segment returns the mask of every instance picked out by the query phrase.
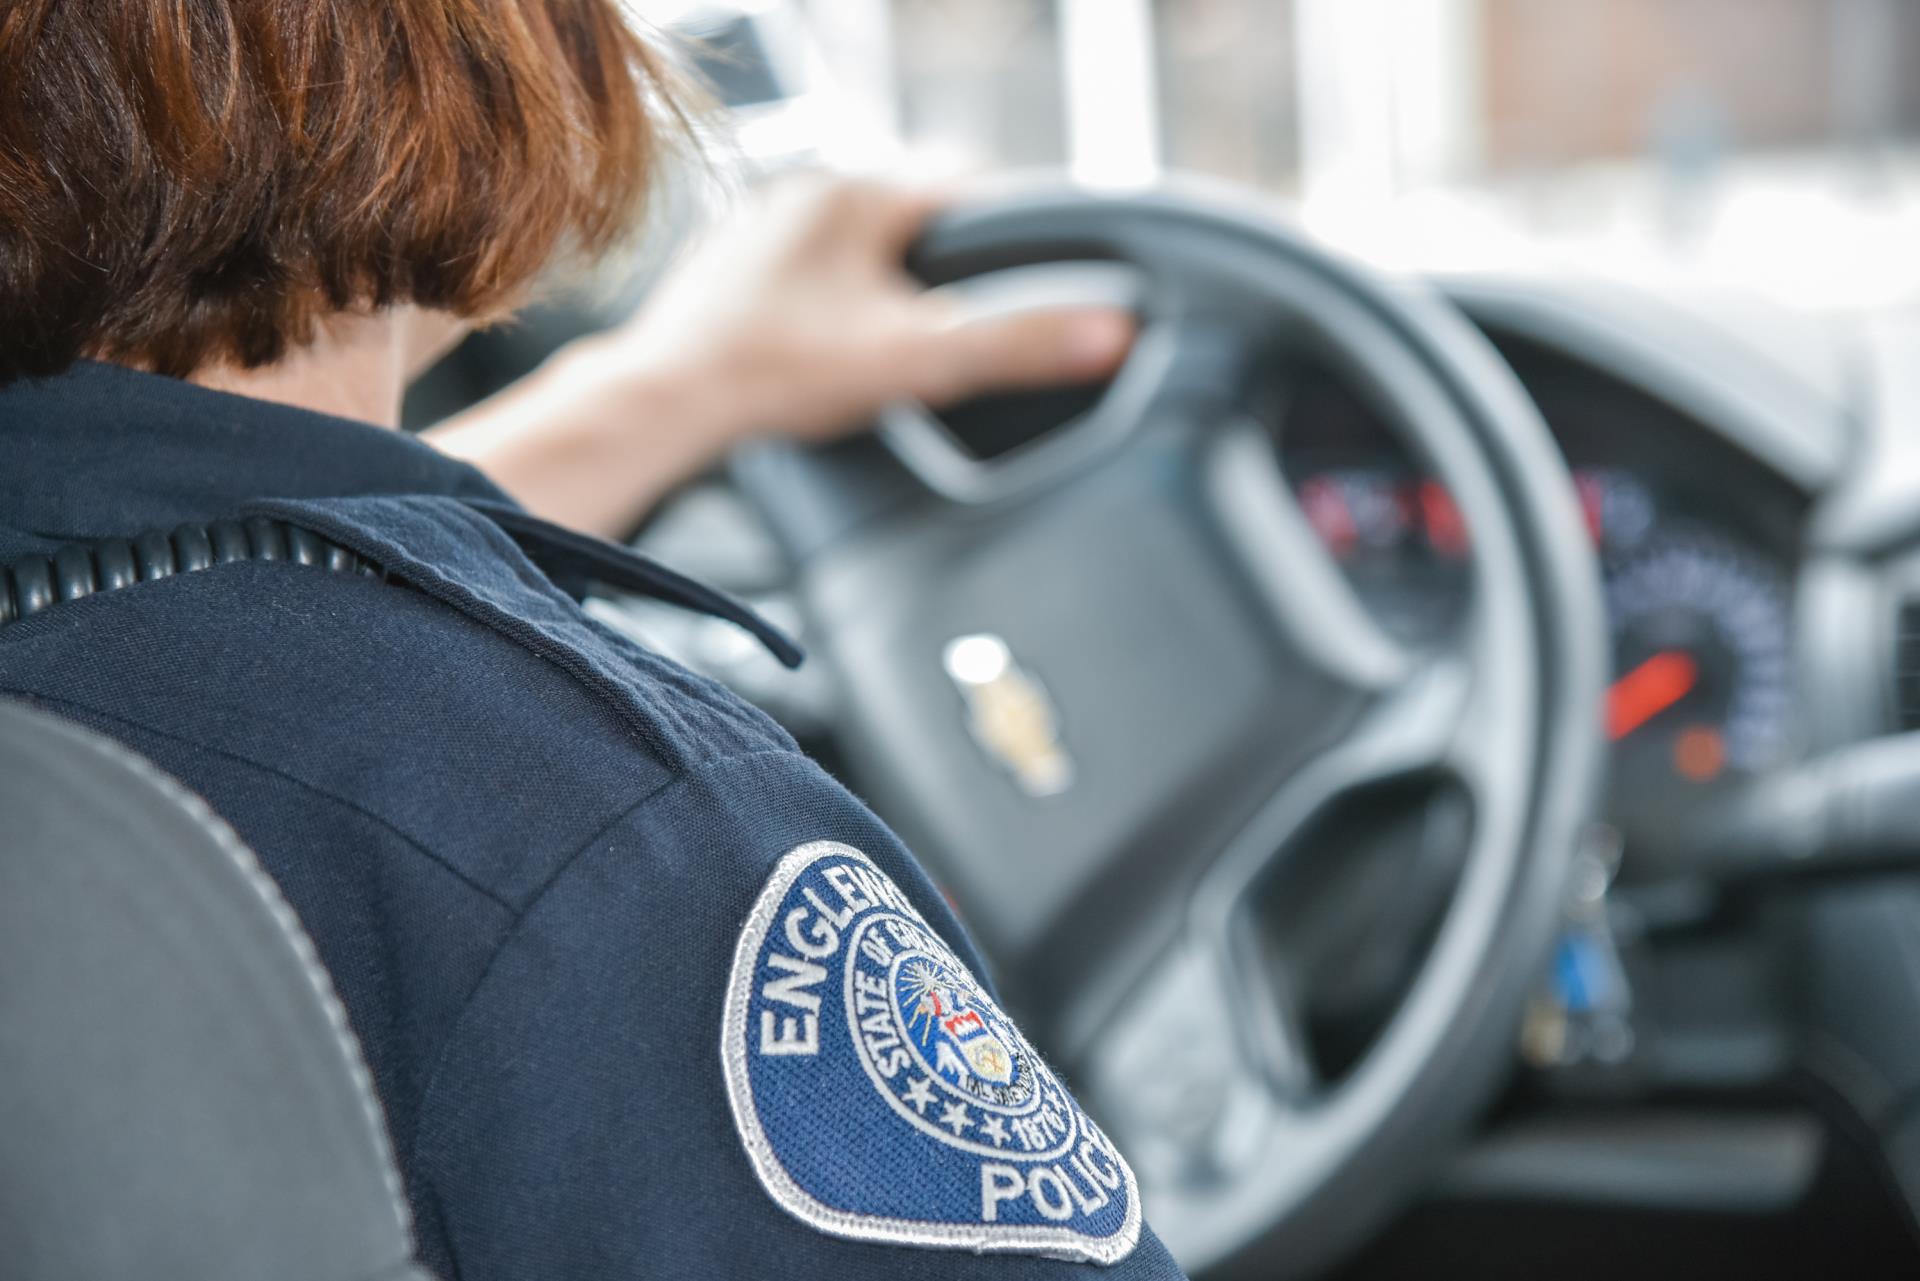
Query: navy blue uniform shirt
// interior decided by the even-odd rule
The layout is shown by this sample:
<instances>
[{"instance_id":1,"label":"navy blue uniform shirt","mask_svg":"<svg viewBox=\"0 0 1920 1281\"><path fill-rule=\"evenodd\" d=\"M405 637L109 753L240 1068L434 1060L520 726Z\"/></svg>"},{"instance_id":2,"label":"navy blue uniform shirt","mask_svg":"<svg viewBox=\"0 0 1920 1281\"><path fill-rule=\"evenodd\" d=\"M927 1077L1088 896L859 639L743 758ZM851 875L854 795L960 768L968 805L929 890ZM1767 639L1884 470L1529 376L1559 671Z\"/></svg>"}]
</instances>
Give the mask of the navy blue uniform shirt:
<instances>
[{"instance_id":1,"label":"navy blue uniform shirt","mask_svg":"<svg viewBox=\"0 0 1920 1281\"><path fill-rule=\"evenodd\" d=\"M1181 1273L1141 1220L1138 1191L1124 1161L995 1004L971 945L909 854L877 818L800 753L782 729L726 691L595 623L567 590L597 578L725 614L730 603L623 550L534 521L474 470L397 433L97 364L0 391L0 561L217 518L264 515L296 523L357 552L385 577L247 559L71 600L0 628L0 696L23 697L127 743L205 797L258 853L312 934L362 1040L404 1169L424 1263L452 1281L597 1281L604 1278L1175 1278Z\"/></svg>"}]
</instances>

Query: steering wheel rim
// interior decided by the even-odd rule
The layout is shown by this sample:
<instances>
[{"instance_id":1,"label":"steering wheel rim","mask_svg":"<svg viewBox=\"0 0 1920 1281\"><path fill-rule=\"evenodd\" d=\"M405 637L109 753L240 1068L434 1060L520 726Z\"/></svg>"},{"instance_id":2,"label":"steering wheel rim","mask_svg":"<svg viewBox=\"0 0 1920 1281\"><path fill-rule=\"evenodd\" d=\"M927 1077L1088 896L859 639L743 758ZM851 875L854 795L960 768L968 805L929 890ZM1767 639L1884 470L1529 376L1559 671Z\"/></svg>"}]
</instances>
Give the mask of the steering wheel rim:
<instances>
[{"instance_id":1,"label":"steering wheel rim","mask_svg":"<svg viewBox=\"0 0 1920 1281\"><path fill-rule=\"evenodd\" d=\"M1106 953L1075 979L1084 997L1030 1000L1030 1034L1062 1063L1135 1165L1150 1222L1189 1268L1256 1263L1262 1275L1309 1275L1355 1244L1408 1194L1487 1099L1512 1060L1513 1032L1559 917L1566 868L1590 813L1601 761L1597 718L1607 662L1598 575L1565 468L1532 404L1487 341L1428 291L1378 279L1227 194L1186 188L1119 197L1036 184L952 211L929 229L908 264L921 280L940 285L1035 263L1120 262L1145 278L1139 353L1094 415L1098 445L1015 470L1021 483L916 493L799 568L812 643L842 683L859 780L973 919L987 953L1019 972L1075 948ZM955 628L1032 641L1038 690L1056 692L1063 738L1129 725L1082 696L1071 649L1048 643L1064 622L1045 590L1007 592L1009 555L1038 570L1090 545L1152 558L1162 544L1212 548L1243 617L1258 618L1298 669L1257 691L1296 723L1291 746L1259 738L1286 767L1248 768L1229 803L1201 791L1156 808L1114 847L1126 852L1059 895L1059 911L1023 914L1022 884L1064 829L1039 797L992 797L948 749L966 733L942 676L934 642ZM1314 1090L1283 981L1250 952L1249 897L1329 806L1377 782L1438 771L1467 788L1474 822L1467 862L1417 979L1367 1053L1336 1087ZM1224 388L1257 333L1309 347L1356 379L1468 516L1473 592L1454 644L1435 656L1409 653L1374 624L1293 504L1267 436ZM1073 921L1124 899L1128 877L1163 904L1144 913L1140 946L1103 942ZM1059 578L1050 585L1083 611L1083 648L1129 608ZM1156 501L1183 512L1158 543L1127 543L1126 512L1143 522ZM1200 853L1152 856L1204 805L1232 817L1188 827ZM1197 1085L1211 1106L1206 1124L1168 1124ZM1236 667L1217 646L1188 665L1224 682ZM1167 552L1161 570L1201 577L1204 563ZM1009 816L999 829L965 815L969 805ZM1143 696L1134 721L1178 704ZM1201 608L1186 642L1206 647Z\"/></svg>"}]
</instances>

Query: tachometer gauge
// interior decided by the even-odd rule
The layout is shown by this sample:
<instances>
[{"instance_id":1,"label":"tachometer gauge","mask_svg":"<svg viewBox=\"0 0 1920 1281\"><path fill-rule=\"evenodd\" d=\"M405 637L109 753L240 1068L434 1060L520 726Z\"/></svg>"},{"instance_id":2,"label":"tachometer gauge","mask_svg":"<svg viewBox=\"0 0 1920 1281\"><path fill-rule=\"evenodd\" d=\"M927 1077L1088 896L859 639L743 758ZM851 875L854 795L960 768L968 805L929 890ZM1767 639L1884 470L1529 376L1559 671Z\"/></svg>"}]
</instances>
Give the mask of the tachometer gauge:
<instances>
[{"instance_id":1,"label":"tachometer gauge","mask_svg":"<svg viewBox=\"0 0 1920 1281\"><path fill-rule=\"evenodd\" d=\"M1606 730L1614 745L1609 811L1622 822L1631 844L1660 844L1663 827L1720 784L1776 766L1790 750L1791 700L1789 596L1783 576L1763 559L1716 533L1668 529L1652 535L1639 551L1610 565L1607 588L1614 637L1615 675L1605 710Z\"/></svg>"}]
</instances>

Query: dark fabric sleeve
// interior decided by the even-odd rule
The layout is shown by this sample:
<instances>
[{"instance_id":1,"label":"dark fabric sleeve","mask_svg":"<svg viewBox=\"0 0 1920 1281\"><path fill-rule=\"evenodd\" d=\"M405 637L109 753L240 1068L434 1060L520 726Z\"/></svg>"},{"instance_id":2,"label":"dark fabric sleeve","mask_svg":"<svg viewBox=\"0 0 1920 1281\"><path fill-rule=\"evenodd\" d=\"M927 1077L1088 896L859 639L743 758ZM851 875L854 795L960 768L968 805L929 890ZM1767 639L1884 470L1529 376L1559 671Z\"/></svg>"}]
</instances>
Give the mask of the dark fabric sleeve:
<instances>
[{"instance_id":1,"label":"dark fabric sleeve","mask_svg":"<svg viewBox=\"0 0 1920 1281\"><path fill-rule=\"evenodd\" d=\"M959 925L908 854L870 812L802 756L769 751L708 765L645 799L555 876L495 958L450 1037L424 1102L410 1169L423 1215L423 1259L466 1281L628 1278L1179 1278L1182 1273L1138 1217L1138 1192L1118 1155L994 1005Z\"/></svg>"}]
</instances>

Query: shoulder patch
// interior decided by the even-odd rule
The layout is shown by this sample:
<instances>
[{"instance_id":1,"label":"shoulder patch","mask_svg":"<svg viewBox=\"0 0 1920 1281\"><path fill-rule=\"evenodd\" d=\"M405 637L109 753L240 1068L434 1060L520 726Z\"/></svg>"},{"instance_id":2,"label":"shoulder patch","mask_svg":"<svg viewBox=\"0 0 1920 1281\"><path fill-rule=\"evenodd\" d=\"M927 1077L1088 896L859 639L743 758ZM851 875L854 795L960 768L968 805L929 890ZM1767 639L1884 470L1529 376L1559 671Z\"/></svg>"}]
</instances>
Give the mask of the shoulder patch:
<instances>
[{"instance_id":1,"label":"shoulder patch","mask_svg":"<svg viewBox=\"0 0 1920 1281\"><path fill-rule=\"evenodd\" d=\"M859 1240L919 1246L1021 1252L1111 1265L1132 1253L1142 1217L1134 1176L1118 1152L962 963L872 861L853 847L823 840L784 855L760 894L735 950L723 1023L722 1056L732 1114L757 1175L779 1206L822 1232Z\"/></svg>"}]
</instances>

